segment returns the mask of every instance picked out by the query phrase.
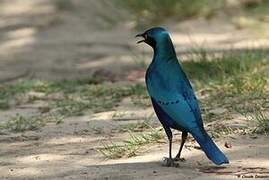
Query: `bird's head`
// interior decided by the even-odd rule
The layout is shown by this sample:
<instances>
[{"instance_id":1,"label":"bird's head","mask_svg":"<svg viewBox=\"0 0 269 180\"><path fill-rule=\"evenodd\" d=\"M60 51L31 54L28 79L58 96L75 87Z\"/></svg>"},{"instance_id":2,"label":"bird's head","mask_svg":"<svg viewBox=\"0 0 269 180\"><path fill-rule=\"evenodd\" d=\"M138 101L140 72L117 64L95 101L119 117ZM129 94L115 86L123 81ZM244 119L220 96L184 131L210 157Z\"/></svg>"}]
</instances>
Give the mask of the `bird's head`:
<instances>
[{"instance_id":1,"label":"bird's head","mask_svg":"<svg viewBox=\"0 0 269 180\"><path fill-rule=\"evenodd\" d=\"M147 30L143 33L138 34L134 37L140 37L144 38L136 43L140 43L144 42L149 45L154 49L155 48L157 43L162 43L160 42L168 38L169 38L169 34L168 33L164 28L160 27L153 27L155 28L151 28Z\"/></svg>"}]
</instances>

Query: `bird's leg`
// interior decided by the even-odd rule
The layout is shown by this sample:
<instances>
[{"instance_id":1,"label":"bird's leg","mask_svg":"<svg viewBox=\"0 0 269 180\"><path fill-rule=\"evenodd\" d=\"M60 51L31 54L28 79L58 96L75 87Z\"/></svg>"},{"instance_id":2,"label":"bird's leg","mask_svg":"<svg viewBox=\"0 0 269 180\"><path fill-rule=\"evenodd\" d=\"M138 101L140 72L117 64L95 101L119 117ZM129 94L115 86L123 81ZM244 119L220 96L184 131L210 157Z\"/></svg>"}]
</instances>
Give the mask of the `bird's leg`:
<instances>
[{"instance_id":1,"label":"bird's leg","mask_svg":"<svg viewBox=\"0 0 269 180\"><path fill-rule=\"evenodd\" d=\"M167 159L165 156L163 163L164 166L171 167L177 167L178 165L178 163L177 165L172 157L172 133L170 129L169 128L165 128L165 131L168 137L169 141L169 156Z\"/></svg>"},{"instance_id":2,"label":"bird's leg","mask_svg":"<svg viewBox=\"0 0 269 180\"><path fill-rule=\"evenodd\" d=\"M185 159L184 158L180 158L182 149L183 149L184 144L187 138L188 134L186 131L183 131L182 134L182 138L180 148L178 153L174 159L176 161L185 161Z\"/></svg>"},{"instance_id":3,"label":"bird's leg","mask_svg":"<svg viewBox=\"0 0 269 180\"><path fill-rule=\"evenodd\" d=\"M173 138L169 139L169 159L172 159L172 139Z\"/></svg>"}]
</instances>

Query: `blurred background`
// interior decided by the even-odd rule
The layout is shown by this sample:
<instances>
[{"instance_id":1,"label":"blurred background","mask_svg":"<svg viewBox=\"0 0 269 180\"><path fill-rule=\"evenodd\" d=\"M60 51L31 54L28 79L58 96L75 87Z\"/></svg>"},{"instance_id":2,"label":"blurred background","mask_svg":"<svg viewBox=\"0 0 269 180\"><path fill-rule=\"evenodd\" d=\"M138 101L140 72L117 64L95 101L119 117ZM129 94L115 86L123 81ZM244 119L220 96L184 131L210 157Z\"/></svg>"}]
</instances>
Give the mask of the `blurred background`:
<instances>
[{"instance_id":1,"label":"blurred background","mask_svg":"<svg viewBox=\"0 0 269 180\"><path fill-rule=\"evenodd\" d=\"M145 45L136 46L135 34L153 26L163 26L170 31L178 53L183 60L187 54L203 49L210 53L218 53L226 50L265 49L269 46L268 36L269 18L269 2L265 0L194 0L190 1L186 0L127 0L49 0L0 0L0 83L24 77L30 78L53 79L67 79L88 77L94 75L109 77L113 80L125 77L126 73L130 74L130 69L136 69L150 62L152 50Z\"/></svg>"},{"instance_id":2,"label":"blurred background","mask_svg":"<svg viewBox=\"0 0 269 180\"><path fill-rule=\"evenodd\" d=\"M269 127L269 0L0 0L0 162L0 179L140 179L177 179L181 177L191 179L209 179L209 172L213 179L220 179L220 173L228 179L242 177L252 177L269 172L269 145L268 141ZM230 166L215 169L190 136L187 141L188 148L184 148L184 156L188 161L180 168L163 168L159 163L162 157L167 155L167 140L163 130L153 110L145 87L144 76L146 69L152 58L152 49L145 44L136 44L137 40L134 36L154 26L163 26L169 31L183 68L194 88L200 106L205 128L232 162ZM175 136L175 144L180 142L177 130ZM173 151L178 151L176 144Z\"/></svg>"}]
</instances>

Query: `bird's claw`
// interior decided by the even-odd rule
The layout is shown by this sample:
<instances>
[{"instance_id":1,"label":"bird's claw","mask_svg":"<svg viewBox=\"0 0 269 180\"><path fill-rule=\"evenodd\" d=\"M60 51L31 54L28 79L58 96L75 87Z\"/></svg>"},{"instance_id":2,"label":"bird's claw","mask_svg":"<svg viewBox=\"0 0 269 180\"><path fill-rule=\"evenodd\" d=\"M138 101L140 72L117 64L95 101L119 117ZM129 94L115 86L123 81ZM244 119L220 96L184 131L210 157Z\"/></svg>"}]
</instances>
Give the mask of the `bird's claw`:
<instances>
[{"instance_id":1,"label":"bird's claw","mask_svg":"<svg viewBox=\"0 0 269 180\"><path fill-rule=\"evenodd\" d=\"M167 158L165 157L164 156L162 165L168 167L179 167L179 164L175 163L175 160L171 158Z\"/></svg>"}]
</instances>

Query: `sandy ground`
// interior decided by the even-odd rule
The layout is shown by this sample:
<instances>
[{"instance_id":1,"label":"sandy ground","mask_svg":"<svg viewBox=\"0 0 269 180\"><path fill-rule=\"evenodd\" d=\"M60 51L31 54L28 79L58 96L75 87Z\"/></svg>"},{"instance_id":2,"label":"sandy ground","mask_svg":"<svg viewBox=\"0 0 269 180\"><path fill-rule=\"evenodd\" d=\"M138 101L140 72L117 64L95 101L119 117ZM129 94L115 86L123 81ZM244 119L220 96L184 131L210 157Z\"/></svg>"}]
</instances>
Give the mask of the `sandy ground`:
<instances>
[{"instance_id":1,"label":"sandy ground","mask_svg":"<svg viewBox=\"0 0 269 180\"><path fill-rule=\"evenodd\" d=\"M189 139L183 151L183 157L187 160L184 162L180 162L177 168L162 167L162 161L163 157L167 156L168 145L166 140L161 140L160 143L147 145L143 147L135 157L112 160L106 159L101 153L97 151L97 147L102 147L102 142L120 142L129 137L128 133L119 133L117 130L122 123L131 123L139 121L143 116L147 116L152 112L151 108L145 110L139 109L127 111L125 109L125 114L132 114L132 119L124 118L120 121L114 121L112 117L115 112L107 112L77 117L71 117L66 119L60 124L50 123L39 131L29 131L21 134L7 133L0 136L0 179L82 179L101 180L152 179L227 179L238 179L238 177L261 177L269 180L269 150L268 137L262 136L244 136L230 135L216 140L218 145L230 159L230 164L223 166L215 166L207 159L203 152L195 148L193 141ZM173 152L176 153L179 147L179 141L180 134L176 132L176 137L174 141ZM227 149L224 145L228 141L232 147ZM102 130L97 132L93 129L98 127ZM153 122L158 124L158 121L154 118Z\"/></svg>"},{"instance_id":2,"label":"sandy ground","mask_svg":"<svg viewBox=\"0 0 269 180\"><path fill-rule=\"evenodd\" d=\"M68 118L61 124L50 123L40 130L21 133L5 133L0 135L0 179L94 179L98 180L159 179L238 179L238 177L260 177L269 180L269 145L268 137L261 136L255 137L231 135L227 137L216 140L220 148L228 155L231 164L219 167L213 165L202 152L191 147L184 149L183 156L187 159L177 168L168 168L161 165L162 157L167 156L168 146L166 142L146 146L136 157L113 160L108 160L95 150L104 141L121 141L127 138L129 134L117 132L119 122L112 121L112 111L99 114L89 114L84 116ZM138 66L136 53L145 52L146 59L150 56L151 50L145 46L137 47L133 37L136 32L132 31L129 23L120 23L113 25L96 16L102 12L102 6L94 1L78 0L74 1L77 9L70 11L58 11L50 0L0 0L0 81L5 82L21 77L51 79L79 78L89 76L95 72L118 74L128 72L129 68L134 70ZM258 32L254 29L237 29L224 19L213 19L209 21L195 20L178 23L170 23L166 25L171 32L178 52L183 54L193 48L201 47L216 51L225 49L236 48L240 49L258 47L268 48L269 44L266 38L265 27L261 27ZM36 107L17 107L11 111L0 112L2 122L16 112L29 115L37 113ZM138 119L152 112L152 110L132 109L136 115L133 119ZM117 19L121 19L122 13L115 13L115 17L109 20L113 24ZM176 138L173 149L175 155L180 141ZM98 134L92 128L101 126L102 132ZM232 148L224 148L225 141L232 143ZM107 12L113 11L113 7L107 4ZM193 145L190 140L186 145ZM100 14L107 17L111 14ZM262 38L259 32L264 32ZM123 67L127 71L120 71ZM103 68L106 71L98 71Z\"/></svg>"}]
</instances>

